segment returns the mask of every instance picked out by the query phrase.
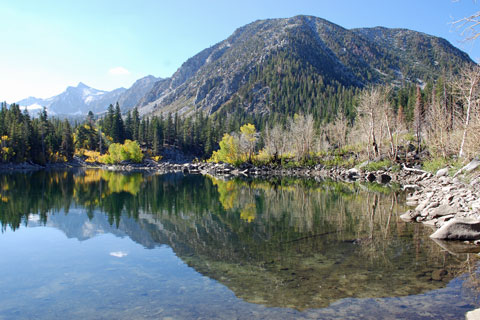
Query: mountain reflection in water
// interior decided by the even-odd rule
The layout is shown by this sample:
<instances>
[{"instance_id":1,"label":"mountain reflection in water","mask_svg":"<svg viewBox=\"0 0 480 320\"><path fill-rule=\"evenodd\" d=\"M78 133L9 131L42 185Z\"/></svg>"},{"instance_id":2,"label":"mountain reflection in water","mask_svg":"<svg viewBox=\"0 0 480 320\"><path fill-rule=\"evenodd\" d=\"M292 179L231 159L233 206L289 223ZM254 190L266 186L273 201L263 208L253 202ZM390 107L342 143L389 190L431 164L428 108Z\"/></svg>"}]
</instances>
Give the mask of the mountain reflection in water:
<instances>
[{"instance_id":1,"label":"mountain reflection in water","mask_svg":"<svg viewBox=\"0 0 480 320\"><path fill-rule=\"evenodd\" d=\"M15 230L23 226L51 226L63 231L69 237L83 241L104 233L129 238L149 249L164 245L170 246L178 257L198 272L225 285L244 301L271 307L291 308L302 311L307 309L324 308L343 298L376 298L415 295L445 287L448 282L466 272L469 281L464 282L466 288L477 288L476 271L476 254L451 255L428 239L429 230L419 225L402 223L397 217L406 210L403 203L404 194L376 185L347 184L285 178L265 180L245 179L225 181L203 176L174 174L160 175L148 175L140 173L123 174L98 170L38 173L0 175L0 219L3 230ZM112 256L124 256L124 252L113 252Z\"/></svg>"}]
</instances>

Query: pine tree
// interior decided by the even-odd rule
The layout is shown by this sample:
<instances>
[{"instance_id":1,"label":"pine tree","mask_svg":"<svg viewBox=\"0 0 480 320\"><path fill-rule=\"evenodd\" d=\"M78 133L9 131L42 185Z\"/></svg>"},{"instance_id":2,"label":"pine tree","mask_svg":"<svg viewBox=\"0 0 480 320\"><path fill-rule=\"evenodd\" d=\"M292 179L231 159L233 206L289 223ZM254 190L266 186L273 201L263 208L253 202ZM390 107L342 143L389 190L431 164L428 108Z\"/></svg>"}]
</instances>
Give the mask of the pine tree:
<instances>
[{"instance_id":1,"label":"pine tree","mask_svg":"<svg viewBox=\"0 0 480 320\"><path fill-rule=\"evenodd\" d=\"M133 109L132 116L132 127L131 132L132 130L132 136L133 140L141 141L140 140L139 132L140 130L140 118L139 113L137 108L136 107Z\"/></svg>"},{"instance_id":2,"label":"pine tree","mask_svg":"<svg viewBox=\"0 0 480 320\"><path fill-rule=\"evenodd\" d=\"M63 124L62 138L61 147L61 153L69 160L73 158L74 151L73 136L71 127L68 121L66 119Z\"/></svg>"},{"instance_id":3,"label":"pine tree","mask_svg":"<svg viewBox=\"0 0 480 320\"><path fill-rule=\"evenodd\" d=\"M170 145L173 143L174 133L174 124L172 118L172 114L170 113L168 113L168 118L167 116L166 124L164 128L165 132L164 133L165 144Z\"/></svg>"},{"instance_id":4,"label":"pine tree","mask_svg":"<svg viewBox=\"0 0 480 320\"><path fill-rule=\"evenodd\" d=\"M125 129L125 139L132 140L133 138L133 121L131 111L128 111L125 121L124 125Z\"/></svg>"},{"instance_id":5,"label":"pine tree","mask_svg":"<svg viewBox=\"0 0 480 320\"><path fill-rule=\"evenodd\" d=\"M152 120L153 136L153 150L154 155L159 155L160 153L163 142L163 135L161 126L157 117L156 117Z\"/></svg>"},{"instance_id":6,"label":"pine tree","mask_svg":"<svg viewBox=\"0 0 480 320\"><path fill-rule=\"evenodd\" d=\"M103 120L103 130L104 134L113 138L114 134L114 121L115 113L114 108L112 104L110 104L107 110L107 114Z\"/></svg>"},{"instance_id":7,"label":"pine tree","mask_svg":"<svg viewBox=\"0 0 480 320\"><path fill-rule=\"evenodd\" d=\"M112 137L115 143L123 143L125 139L124 138L124 127L123 120L121 114L120 106L119 105L117 101L115 108L115 112L113 117L112 130Z\"/></svg>"}]
</instances>

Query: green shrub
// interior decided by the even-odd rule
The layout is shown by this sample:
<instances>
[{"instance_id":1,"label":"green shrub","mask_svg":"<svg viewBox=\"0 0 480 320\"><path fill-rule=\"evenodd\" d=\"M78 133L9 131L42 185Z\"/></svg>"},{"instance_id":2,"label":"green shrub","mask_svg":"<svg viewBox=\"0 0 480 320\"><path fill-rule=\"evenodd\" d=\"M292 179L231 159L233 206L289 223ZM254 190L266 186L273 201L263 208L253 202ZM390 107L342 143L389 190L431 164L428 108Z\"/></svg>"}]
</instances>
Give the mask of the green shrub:
<instances>
[{"instance_id":1,"label":"green shrub","mask_svg":"<svg viewBox=\"0 0 480 320\"><path fill-rule=\"evenodd\" d=\"M432 173L436 173L439 169L444 168L448 165L448 163L447 159L443 158L434 158L432 159L426 160L424 161L422 166L424 170Z\"/></svg>"},{"instance_id":2,"label":"green shrub","mask_svg":"<svg viewBox=\"0 0 480 320\"><path fill-rule=\"evenodd\" d=\"M366 167L362 168L366 171L372 171L385 170L390 167L392 166L392 164L391 160L387 159L383 159L385 160L374 162L370 162L364 166Z\"/></svg>"},{"instance_id":3,"label":"green shrub","mask_svg":"<svg viewBox=\"0 0 480 320\"><path fill-rule=\"evenodd\" d=\"M126 140L123 145L118 143L114 143L109 146L108 153L100 157L100 162L107 164L115 164L126 160L135 162L140 163L143 159L143 154L137 141Z\"/></svg>"}]
</instances>

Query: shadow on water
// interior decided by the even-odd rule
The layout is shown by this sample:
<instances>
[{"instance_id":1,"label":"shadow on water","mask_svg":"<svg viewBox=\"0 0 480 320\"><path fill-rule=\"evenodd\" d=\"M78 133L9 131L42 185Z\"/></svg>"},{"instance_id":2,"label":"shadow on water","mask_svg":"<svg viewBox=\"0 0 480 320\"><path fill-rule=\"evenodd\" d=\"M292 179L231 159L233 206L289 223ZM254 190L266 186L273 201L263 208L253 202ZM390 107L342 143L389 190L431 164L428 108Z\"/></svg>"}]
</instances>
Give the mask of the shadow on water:
<instances>
[{"instance_id":1,"label":"shadow on water","mask_svg":"<svg viewBox=\"0 0 480 320\"><path fill-rule=\"evenodd\" d=\"M291 308L302 311L309 309L324 308L341 299L350 298L377 298L416 295L443 288L454 278L462 277L464 290L479 292L480 284L476 271L477 255L465 253L451 254L428 238L431 231L420 225L404 223L397 218L405 210L402 192L374 185L347 184L293 179L275 179L267 180L241 179L225 181L203 176L171 174L163 175L147 175L140 173L123 174L97 170L37 173L0 175L0 220L3 230L16 230L23 225L48 225L61 230L69 237L86 240L96 236L99 232L127 236L147 249L165 245L171 247L179 258L200 273L225 285L244 301L271 307ZM81 208L86 214L71 216L67 215L71 209ZM99 219L97 215L106 215L108 219Z\"/></svg>"}]
</instances>

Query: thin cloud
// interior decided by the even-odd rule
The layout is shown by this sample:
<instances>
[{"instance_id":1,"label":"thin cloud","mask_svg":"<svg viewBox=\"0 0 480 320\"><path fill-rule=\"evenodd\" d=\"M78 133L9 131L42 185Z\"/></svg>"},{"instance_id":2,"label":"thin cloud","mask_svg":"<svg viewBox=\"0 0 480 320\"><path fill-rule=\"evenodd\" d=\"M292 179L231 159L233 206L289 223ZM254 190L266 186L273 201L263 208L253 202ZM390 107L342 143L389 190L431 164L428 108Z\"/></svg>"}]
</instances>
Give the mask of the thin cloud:
<instances>
[{"instance_id":1,"label":"thin cloud","mask_svg":"<svg viewBox=\"0 0 480 320\"><path fill-rule=\"evenodd\" d=\"M120 67L115 67L110 69L109 72L110 75L118 76L119 75L127 75L131 73L126 69L124 67L118 66Z\"/></svg>"},{"instance_id":2,"label":"thin cloud","mask_svg":"<svg viewBox=\"0 0 480 320\"><path fill-rule=\"evenodd\" d=\"M116 251L118 252L110 252L110 255L114 257L121 258L122 258L128 255L128 253L120 251Z\"/></svg>"}]
</instances>

